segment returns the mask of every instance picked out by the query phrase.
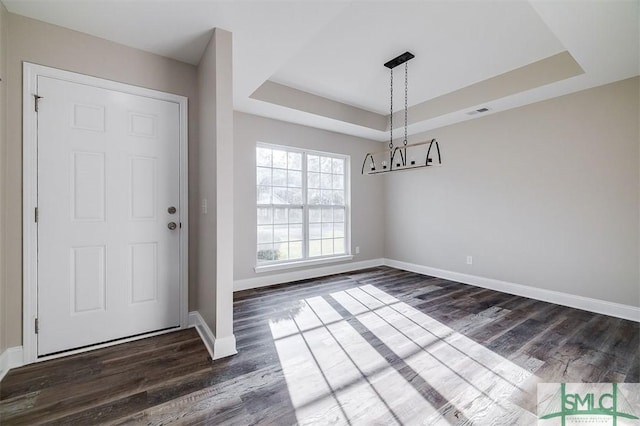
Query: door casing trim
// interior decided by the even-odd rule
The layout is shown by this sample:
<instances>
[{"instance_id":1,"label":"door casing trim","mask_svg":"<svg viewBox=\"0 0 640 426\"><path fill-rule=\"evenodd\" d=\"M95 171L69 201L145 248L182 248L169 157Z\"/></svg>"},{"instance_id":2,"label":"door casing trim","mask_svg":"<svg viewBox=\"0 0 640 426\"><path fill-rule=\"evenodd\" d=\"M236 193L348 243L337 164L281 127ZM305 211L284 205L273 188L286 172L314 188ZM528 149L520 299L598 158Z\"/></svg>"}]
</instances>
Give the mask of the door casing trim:
<instances>
[{"instance_id":1,"label":"door casing trim","mask_svg":"<svg viewBox=\"0 0 640 426\"><path fill-rule=\"evenodd\" d=\"M37 357L37 336L34 323L37 316L38 296L37 258L38 250L37 227L35 220L35 210L38 198L37 187L38 170L37 165L37 116L34 96L37 92L37 78L41 76L150 98L177 103L179 107L180 193L180 201L179 218L181 226L180 239L180 329L188 328L188 236L189 232L188 189L188 98L182 96L67 71L35 64L24 62L23 67L23 207L23 353L24 364L42 361L52 358L47 356ZM93 346L70 352L77 353L136 339L158 334L154 332L132 338L126 338L107 344Z\"/></svg>"}]
</instances>

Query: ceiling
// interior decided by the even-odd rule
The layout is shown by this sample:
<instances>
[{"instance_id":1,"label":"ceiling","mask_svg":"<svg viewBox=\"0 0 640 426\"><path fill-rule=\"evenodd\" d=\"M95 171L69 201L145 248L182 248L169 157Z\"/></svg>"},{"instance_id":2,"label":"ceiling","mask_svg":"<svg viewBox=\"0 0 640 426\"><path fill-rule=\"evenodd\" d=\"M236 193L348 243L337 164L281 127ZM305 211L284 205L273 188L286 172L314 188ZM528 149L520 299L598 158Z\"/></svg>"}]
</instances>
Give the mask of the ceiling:
<instances>
[{"instance_id":1,"label":"ceiling","mask_svg":"<svg viewBox=\"0 0 640 426\"><path fill-rule=\"evenodd\" d=\"M389 91L389 70L382 64L407 50L417 55L409 63L409 134L483 116L467 114L483 106L490 109L485 115L638 75L640 71L640 0L578 1L569 0L493 1L299 1L83 0L1 0L10 12L19 14L197 65L214 27L233 32L234 106L236 110L378 140L388 139ZM403 107L404 67L395 68L395 111ZM394 116L394 127L404 120Z\"/></svg>"}]
</instances>

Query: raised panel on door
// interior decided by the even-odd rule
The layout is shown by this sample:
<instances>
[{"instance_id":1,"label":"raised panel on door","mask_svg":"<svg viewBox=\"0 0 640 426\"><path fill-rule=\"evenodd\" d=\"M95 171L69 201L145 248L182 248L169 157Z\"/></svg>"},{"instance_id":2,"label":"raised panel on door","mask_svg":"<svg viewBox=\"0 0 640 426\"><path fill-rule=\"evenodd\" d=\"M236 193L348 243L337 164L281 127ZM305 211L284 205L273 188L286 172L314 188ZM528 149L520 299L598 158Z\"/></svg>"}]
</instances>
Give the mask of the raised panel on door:
<instances>
[{"instance_id":1,"label":"raised panel on door","mask_svg":"<svg viewBox=\"0 0 640 426\"><path fill-rule=\"evenodd\" d=\"M70 306L72 315L85 313L93 311L104 311L106 307L105 305L106 275L105 266L106 251L104 246L95 246L93 247L73 247L70 251L70 281L69 285L70 293Z\"/></svg>"},{"instance_id":2,"label":"raised panel on door","mask_svg":"<svg viewBox=\"0 0 640 426\"><path fill-rule=\"evenodd\" d=\"M172 327L180 326L180 228L172 231L167 228L168 221L179 221L179 214L171 215L166 211L170 205L179 208L179 104L45 77L38 77L38 92L47 102L41 102L38 114L38 206L40 214L38 226L38 315L39 321L38 352L40 356Z\"/></svg>"},{"instance_id":3,"label":"raised panel on door","mask_svg":"<svg viewBox=\"0 0 640 426\"><path fill-rule=\"evenodd\" d=\"M106 187L105 164L105 152L80 152L76 151L71 153L70 178L70 194L72 221L98 221L103 222L105 219L105 197Z\"/></svg>"},{"instance_id":4,"label":"raised panel on door","mask_svg":"<svg viewBox=\"0 0 640 426\"><path fill-rule=\"evenodd\" d=\"M140 303L153 302L157 301L158 293L158 243L140 243L140 244L130 244L130 256L128 260L128 265L130 272L130 281L131 297L130 304Z\"/></svg>"},{"instance_id":5,"label":"raised panel on door","mask_svg":"<svg viewBox=\"0 0 640 426\"><path fill-rule=\"evenodd\" d=\"M130 179L129 183L130 199L130 218L133 220L156 220L157 205L156 201L157 197L157 159L150 157L131 157L129 162L130 168Z\"/></svg>"}]
</instances>

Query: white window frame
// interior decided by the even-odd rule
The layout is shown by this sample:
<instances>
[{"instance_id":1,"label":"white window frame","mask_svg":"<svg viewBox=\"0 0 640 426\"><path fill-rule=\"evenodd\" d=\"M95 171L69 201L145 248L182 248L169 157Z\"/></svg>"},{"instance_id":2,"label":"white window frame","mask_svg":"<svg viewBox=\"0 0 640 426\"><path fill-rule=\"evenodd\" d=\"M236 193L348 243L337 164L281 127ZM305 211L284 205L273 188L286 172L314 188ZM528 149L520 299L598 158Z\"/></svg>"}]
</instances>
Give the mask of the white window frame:
<instances>
[{"instance_id":1,"label":"white window frame","mask_svg":"<svg viewBox=\"0 0 640 426\"><path fill-rule=\"evenodd\" d=\"M254 268L255 272L263 272L344 261L354 259L351 250L351 164L349 155L268 143L258 142L255 147L280 150L302 154L302 204L257 204L257 178L256 180L257 158L253 168L254 174L254 194L256 218L253 225L256 229L256 236L254 244L256 266ZM345 243L345 253L332 255L309 257L309 207L318 208L334 208L336 205L309 205L307 198L308 187L307 182L307 155L327 156L344 160L344 185L345 233L344 237ZM257 211L259 207L282 208L302 208L303 242L303 258L258 262L257 255L258 238L257 233Z\"/></svg>"}]
</instances>

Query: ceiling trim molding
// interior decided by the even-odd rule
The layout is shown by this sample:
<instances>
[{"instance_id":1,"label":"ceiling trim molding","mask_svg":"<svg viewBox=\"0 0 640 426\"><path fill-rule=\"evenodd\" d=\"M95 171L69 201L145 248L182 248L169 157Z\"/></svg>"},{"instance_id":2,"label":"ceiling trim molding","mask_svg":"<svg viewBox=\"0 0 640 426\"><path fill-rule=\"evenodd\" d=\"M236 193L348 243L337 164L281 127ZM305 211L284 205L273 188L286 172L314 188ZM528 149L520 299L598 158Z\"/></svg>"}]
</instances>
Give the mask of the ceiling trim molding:
<instances>
[{"instance_id":1,"label":"ceiling trim molding","mask_svg":"<svg viewBox=\"0 0 640 426\"><path fill-rule=\"evenodd\" d=\"M585 73L583 69L567 50L543 59L474 84L415 105L409 108L408 117L409 125L421 122L454 112L472 108L472 107L510 96L580 75ZM394 112L394 121L398 123L403 111Z\"/></svg>"},{"instance_id":2,"label":"ceiling trim molding","mask_svg":"<svg viewBox=\"0 0 640 426\"><path fill-rule=\"evenodd\" d=\"M388 128L388 117L380 114L359 108L300 90L268 80L259 87L250 97L254 99L321 116L333 119L380 131L386 131Z\"/></svg>"},{"instance_id":3,"label":"ceiling trim molding","mask_svg":"<svg viewBox=\"0 0 640 426\"><path fill-rule=\"evenodd\" d=\"M585 72L568 51L562 52L444 95L420 103L409 108L408 124L416 124L455 112L473 109L477 106L583 74ZM385 132L389 130L389 115L382 115L310 93L268 80L264 83L250 96L254 99L322 117L360 126L376 131ZM400 128L405 121L401 120L404 110L400 110L394 113L394 120Z\"/></svg>"}]
</instances>

